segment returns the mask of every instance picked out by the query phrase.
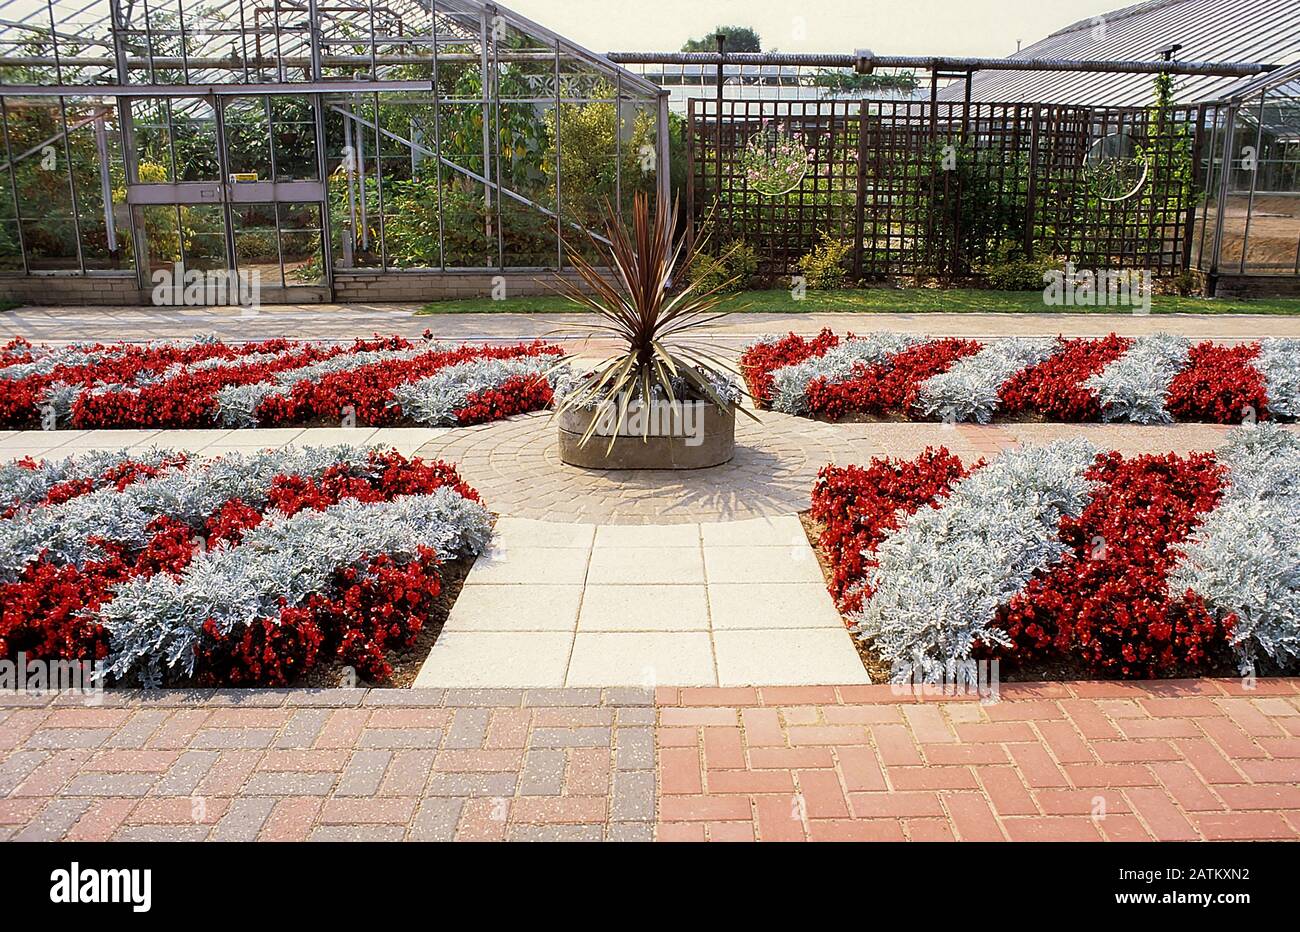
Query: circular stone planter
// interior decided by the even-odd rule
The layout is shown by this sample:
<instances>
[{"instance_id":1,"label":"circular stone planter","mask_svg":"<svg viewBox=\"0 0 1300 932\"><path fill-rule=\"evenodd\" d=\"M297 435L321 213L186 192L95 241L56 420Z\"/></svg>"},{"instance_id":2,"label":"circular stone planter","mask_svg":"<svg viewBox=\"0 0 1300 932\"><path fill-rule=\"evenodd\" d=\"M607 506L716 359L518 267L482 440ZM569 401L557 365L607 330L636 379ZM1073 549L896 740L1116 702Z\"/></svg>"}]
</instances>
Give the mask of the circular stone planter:
<instances>
[{"instance_id":1,"label":"circular stone planter","mask_svg":"<svg viewBox=\"0 0 1300 932\"><path fill-rule=\"evenodd\" d=\"M698 469L721 465L734 457L735 408L723 410L708 402L654 403L645 409L640 402L632 402L618 429L611 448L616 412L610 404L593 409L567 409L557 416L560 459L567 464L593 469ZM579 442L594 419L598 419L597 429L584 445ZM646 418L650 421L648 436L643 436Z\"/></svg>"}]
</instances>

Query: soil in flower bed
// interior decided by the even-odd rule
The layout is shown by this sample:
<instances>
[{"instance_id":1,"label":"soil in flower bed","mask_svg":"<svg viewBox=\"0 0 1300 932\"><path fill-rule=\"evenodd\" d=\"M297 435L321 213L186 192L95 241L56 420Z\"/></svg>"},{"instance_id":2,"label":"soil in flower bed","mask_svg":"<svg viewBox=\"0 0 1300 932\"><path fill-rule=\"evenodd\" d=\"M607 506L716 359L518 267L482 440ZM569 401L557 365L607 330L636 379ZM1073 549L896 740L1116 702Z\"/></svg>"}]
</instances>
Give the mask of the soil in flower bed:
<instances>
[{"instance_id":1,"label":"soil in flower bed","mask_svg":"<svg viewBox=\"0 0 1300 932\"><path fill-rule=\"evenodd\" d=\"M233 345L210 339L129 344L125 343L43 347L18 339L0 347L0 429L166 429L338 426L454 426L476 424L547 407L552 399L552 383L563 350L541 341L503 345L439 343L426 330L425 339L412 342L401 336L376 336L345 345L279 339Z\"/></svg>"},{"instance_id":2,"label":"soil in flower bed","mask_svg":"<svg viewBox=\"0 0 1300 932\"><path fill-rule=\"evenodd\" d=\"M393 672L387 679L373 682L358 678L355 685L361 687L410 688L439 636L476 558L464 557L443 564L438 568L441 589L428 612L415 642L408 648L398 648L389 652L387 656ZM333 688L344 684L348 677L346 666L334 657L325 662L319 662L296 685L312 688Z\"/></svg>"},{"instance_id":3,"label":"soil in flower bed","mask_svg":"<svg viewBox=\"0 0 1300 932\"><path fill-rule=\"evenodd\" d=\"M1300 563L1300 543L1292 526L1300 498L1300 439L1274 424L1230 431L1227 444L1215 453L1122 456L1078 439L1006 453L989 462L963 463L944 448L931 448L912 460L876 458L864 467L825 467L819 475L803 525L818 555L828 589L848 626L869 636L858 643L865 667L875 681L909 668L928 678L970 661L997 659L1004 679L1133 678L1286 674L1300 668L1294 566Z\"/></svg>"},{"instance_id":4,"label":"soil in flower bed","mask_svg":"<svg viewBox=\"0 0 1300 932\"><path fill-rule=\"evenodd\" d=\"M762 339L744 350L740 368L758 406L826 421L920 420L983 423L1005 421L1170 423L1176 421L1236 424L1267 420L1293 420L1300 416L1300 339L1269 339L1231 347L1165 334L1131 338L1111 334L1102 338L1012 338L987 342L883 332L841 337L827 329L808 339L796 334Z\"/></svg>"}]
</instances>

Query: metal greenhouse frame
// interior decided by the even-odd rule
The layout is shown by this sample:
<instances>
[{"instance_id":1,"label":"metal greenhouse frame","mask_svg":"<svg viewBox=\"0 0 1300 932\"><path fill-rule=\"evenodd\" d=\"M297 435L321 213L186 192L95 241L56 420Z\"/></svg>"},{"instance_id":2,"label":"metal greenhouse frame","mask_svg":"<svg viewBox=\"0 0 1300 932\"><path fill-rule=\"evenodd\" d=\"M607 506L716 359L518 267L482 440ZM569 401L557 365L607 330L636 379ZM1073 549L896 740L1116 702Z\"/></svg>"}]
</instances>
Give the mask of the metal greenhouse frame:
<instances>
[{"instance_id":1,"label":"metal greenhouse frame","mask_svg":"<svg viewBox=\"0 0 1300 932\"><path fill-rule=\"evenodd\" d=\"M1282 276L1300 277L1300 62L1239 85L1227 99L1201 106L1202 155L1198 165L1198 187L1205 192L1204 203L1197 211L1193 233L1193 267L1205 275L1211 292L1238 293L1276 289Z\"/></svg>"},{"instance_id":2,"label":"metal greenhouse frame","mask_svg":"<svg viewBox=\"0 0 1300 932\"><path fill-rule=\"evenodd\" d=\"M668 196L668 92L504 7L472 0L0 0L0 286L6 278L44 276L127 279L143 291L157 270L259 270L273 299L328 300L347 277L391 273L532 272L566 267L566 249L581 249L606 199L622 210L636 191Z\"/></svg>"}]
</instances>

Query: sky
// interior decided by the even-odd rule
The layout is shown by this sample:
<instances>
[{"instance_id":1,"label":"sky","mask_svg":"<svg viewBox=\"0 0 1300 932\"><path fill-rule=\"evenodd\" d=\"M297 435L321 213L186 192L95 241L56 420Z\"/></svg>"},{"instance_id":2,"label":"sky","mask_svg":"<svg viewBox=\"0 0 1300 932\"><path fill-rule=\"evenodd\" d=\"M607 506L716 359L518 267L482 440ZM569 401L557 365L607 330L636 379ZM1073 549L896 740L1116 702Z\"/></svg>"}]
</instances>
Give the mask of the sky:
<instances>
[{"instance_id":1,"label":"sky","mask_svg":"<svg viewBox=\"0 0 1300 932\"><path fill-rule=\"evenodd\" d=\"M876 0L726 0L505 0L504 5L596 52L677 50L686 39L710 32L718 25L748 25L758 30L765 50L850 53L857 48L867 48L878 54L976 56L1003 56L1014 52L1020 39L1027 45L1067 25L1130 4L1122 0L901 0L886 3Z\"/></svg>"}]
</instances>

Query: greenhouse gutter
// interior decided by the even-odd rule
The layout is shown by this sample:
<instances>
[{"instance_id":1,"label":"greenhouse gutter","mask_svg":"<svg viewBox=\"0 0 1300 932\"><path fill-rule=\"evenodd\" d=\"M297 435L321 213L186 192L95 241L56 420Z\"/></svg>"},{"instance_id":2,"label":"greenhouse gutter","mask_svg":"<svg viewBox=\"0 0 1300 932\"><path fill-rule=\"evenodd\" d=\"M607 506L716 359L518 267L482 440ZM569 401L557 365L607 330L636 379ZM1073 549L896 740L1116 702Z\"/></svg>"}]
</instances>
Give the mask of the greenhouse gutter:
<instances>
[{"instance_id":1,"label":"greenhouse gutter","mask_svg":"<svg viewBox=\"0 0 1300 932\"><path fill-rule=\"evenodd\" d=\"M869 73L876 68L898 68L944 72L991 70L1018 71L1062 71L1124 73L1161 73L1234 77L1246 77L1268 73L1278 68L1276 64L1249 62L1200 62L1196 61L1073 59L1056 58L1036 59L923 56L878 56L866 50L851 54L672 52L609 52L606 57L612 62L623 65L665 64L674 65L778 65L852 68L861 73Z\"/></svg>"}]
</instances>

